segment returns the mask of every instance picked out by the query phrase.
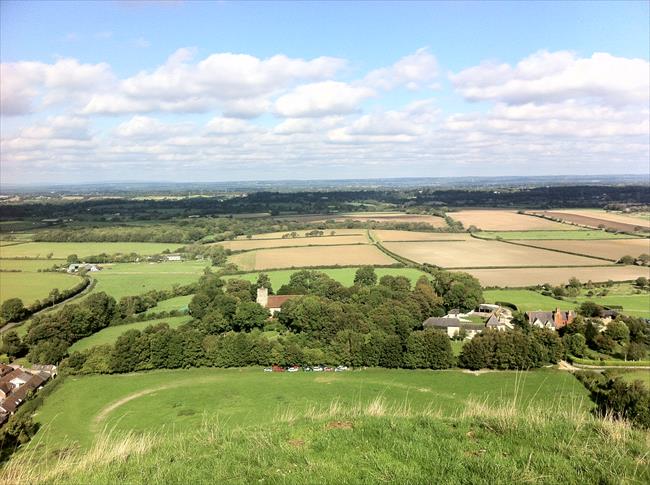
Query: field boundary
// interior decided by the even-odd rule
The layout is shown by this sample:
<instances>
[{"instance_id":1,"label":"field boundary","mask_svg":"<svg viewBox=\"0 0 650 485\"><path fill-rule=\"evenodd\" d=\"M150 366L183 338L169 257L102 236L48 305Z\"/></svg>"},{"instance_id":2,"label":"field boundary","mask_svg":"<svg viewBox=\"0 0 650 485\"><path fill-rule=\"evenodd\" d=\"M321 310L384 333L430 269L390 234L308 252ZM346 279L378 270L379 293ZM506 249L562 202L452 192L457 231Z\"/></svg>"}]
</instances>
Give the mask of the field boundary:
<instances>
[{"instance_id":1,"label":"field boundary","mask_svg":"<svg viewBox=\"0 0 650 485\"><path fill-rule=\"evenodd\" d=\"M618 260L589 255L568 251L558 249L554 248L548 248L536 246L532 244L528 244L511 240L499 239L489 239L489 240L496 241L520 246L533 248L548 251L572 255L575 256L588 257L588 258L612 262L614 263ZM472 237L481 240L488 240L483 238L478 237L471 233ZM580 265L577 267L588 267L591 265ZM574 267L572 266L564 265L561 267ZM551 267L557 267L556 265ZM546 267L544 266L538 266L541 267Z\"/></svg>"}]
</instances>

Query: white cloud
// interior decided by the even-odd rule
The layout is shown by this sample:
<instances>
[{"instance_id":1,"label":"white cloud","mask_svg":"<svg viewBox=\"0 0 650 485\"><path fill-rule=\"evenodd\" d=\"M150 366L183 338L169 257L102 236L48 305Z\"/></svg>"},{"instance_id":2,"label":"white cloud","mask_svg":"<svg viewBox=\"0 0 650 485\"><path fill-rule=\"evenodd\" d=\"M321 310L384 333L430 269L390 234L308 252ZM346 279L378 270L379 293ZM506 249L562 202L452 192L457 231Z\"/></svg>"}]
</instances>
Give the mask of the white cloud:
<instances>
[{"instance_id":1,"label":"white cloud","mask_svg":"<svg viewBox=\"0 0 650 485\"><path fill-rule=\"evenodd\" d=\"M243 54L221 53L211 55L197 63L190 62L194 53L189 49L179 49L169 57L166 63L151 72L144 71L122 81L116 92L102 93L95 95L84 109L84 113L116 114L120 113L162 111L191 112L209 111L222 104L235 116L248 117L258 115L270 106L267 97L301 80L325 79L334 75L344 64L344 60L328 57L320 57L308 61L279 55L265 59Z\"/></svg>"},{"instance_id":2,"label":"white cloud","mask_svg":"<svg viewBox=\"0 0 650 485\"><path fill-rule=\"evenodd\" d=\"M613 56L607 53L595 53L589 58L579 58L573 53L565 51L554 52L540 51L522 60L514 67L507 64L484 63L449 76L458 91L467 99L472 101L493 100L511 104L558 102L575 99L594 100L600 103L618 105L648 102L650 95L650 63L642 59L632 59Z\"/></svg>"},{"instance_id":3,"label":"white cloud","mask_svg":"<svg viewBox=\"0 0 650 485\"><path fill-rule=\"evenodd\" d=\"M105 87L113 82L113 76L109 65L105 63L93 64L81 64L77 59L59 59L55 64L49 64L38 62L26 62L6 63L0 64L0 74L2 81L0 85L0 103L3 115L23 115L48 105L65 102L73 105L84 100L91 92ZM40 98L41 106L35 106Z\"/></svg>"},{"instance_id":4,"label":"white cloud","mask_svg":"<svg viewBox=\"0 0 650 485\"><path fill-rule=\"evenodd\" d=\"M375 92L369 88L361 86L353 86L343 82L329 81L300 85L292 91L278 98L275 103L275 111L279 116L296 118L307 117L315 117L351 113L357 111L361 102L370 97L374 96Z\"/></svg>"},{"instance_id":5,"label":"white cloud","mask_svg":"<svg viewBox=\"0 0 650 485\"><path fill-rule=\"evenodd\" d=\"M404 57L391 66L386 68L380 68L369 73L364 79L364 83L372 87L379 89L390 90L400 86L404 86L408 89L412 90L416 90L428 85L431 85L438 75L438 64L436 58L425 48L421 48L414 53Z\"/></svg>"}]
</instances>

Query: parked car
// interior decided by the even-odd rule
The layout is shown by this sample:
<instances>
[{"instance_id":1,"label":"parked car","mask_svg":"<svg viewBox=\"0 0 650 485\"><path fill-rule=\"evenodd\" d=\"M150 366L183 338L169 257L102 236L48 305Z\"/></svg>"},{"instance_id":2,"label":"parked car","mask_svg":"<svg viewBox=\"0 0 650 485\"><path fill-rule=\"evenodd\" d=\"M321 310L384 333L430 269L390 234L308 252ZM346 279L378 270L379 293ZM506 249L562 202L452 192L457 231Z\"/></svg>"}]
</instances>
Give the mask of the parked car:
<instances>
[{"instance_id":1,"label":"parked car","mask_svg":"<svg viewBox=\"0 0 650 485\"><path fill-rule=\"evenodd\" d=\"M300 369L300 367L296 366L292 366L287 369L289 373L290 372L298 372Z\"/></svg>"},{"instance_id":2,"label":"parked car","mask_svg":"<svg viewBox=\"0 0 650 485\"><path fill-rule=\"evenodd\" d=\"M306 367L303 367L303 371L308 372L309 372L313 371L312 367L308 366L304 366Z\"/></svg>"},{"instance_id":3,"label":"parked car","mask_svg":"<svg viewBox=\"0 0 650 485\"><path fill-rule=\"evenodd\" d=\"M331 372L335 370L331 367L325 367L324 370L326 372Z\"/></svg>"},{"instance_id":4,"label":"parked car","mask_svg":"<svg viewBox=\"0 0 650 485\"><path fill-rule=\"evenodd\" d=\"M320 366L315 366L311 369L315 372L322 372L324 370L322 366L318 365Z\"/></svg>"},{"instance_id":5,"label":"parked car","mask_svg":"<svg viewBox=\"0 0 650 485\"><path fill-rule=\"evenodd\" d=\"M285 372L285 368L284 368L280 366L275 365L272 367L272 371L275 372Z\"/></svg>"},{"instance_id":6,"label":"parked car","mask_svg":"<svg viewBox=\"0 0 650 485\"><path fill-rule=\"evenodd\" d=\"M273 369L270 367L266 367L265 369L264 367L264 372L273 372Z\"/></svg>"},{"instance_id":7,"label":"parked car","mask_svg":"<svg viewBox=\"0 0 650 485\"><path fill-rule=\"evenodd\" d=\"M340 365L335 368L335 372L341 372L349 370L347 366Z\"/></svg>"}]
</instances>

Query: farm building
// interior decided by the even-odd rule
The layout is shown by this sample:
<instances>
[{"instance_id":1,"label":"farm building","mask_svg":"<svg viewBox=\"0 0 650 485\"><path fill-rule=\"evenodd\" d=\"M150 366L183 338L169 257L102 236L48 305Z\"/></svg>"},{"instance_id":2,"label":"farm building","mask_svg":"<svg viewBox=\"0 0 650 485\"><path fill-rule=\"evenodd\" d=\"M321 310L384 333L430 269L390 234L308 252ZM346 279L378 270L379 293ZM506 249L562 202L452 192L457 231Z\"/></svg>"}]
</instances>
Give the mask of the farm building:
<instances>
[{"instance_id":1,"label":"farm building","mask_svg":"<svg viewBox=\"0 0 650 485\"><path fill-rule=\"evenodd\" d=\"M84 263L73 263L68 266L67 273L74 273L85 269L86 270L92 272L96 272L101 270L101 267L94 264Z\"/></svg>"},{"instance_id":2,"label":"farm building","mask_svg":"<svg viewBox=\"0 0 650 485\"><path fill-rule=\"evenodd\" d=\"M558 307L556 310L547 312L543 311L538 311L526 312L526 318L530 325L536 326L542 328L548 328L557 330L573 322L576 315L574 311L561 311Z\"/></svg>"},{"instance_id":3,"label":"farm building","mask_svg":"<svg viewBox=\"0 0 650 485\"><path fill-rule=\"evenodd\" d=\"M18 367L14 369L0 378L0 424L5 422L27 398L29 394L41 388L42 386L51 376L49 372L34 370L33 372L29 372Z\"/></svg>"},{"instance_id":4,"label":"farm building","mask_svg":"<svg viewBox=\"0 0 650 485\"><path fill-rule=\"evenodd\" d=\"M268 295L268 289L263 287L257 289L257 297L256 302L267 309L268 309L272 316L280 312L282 304L288 300L300 296L300 295Z\"/></svg>"},{"instance_id":5,"label":"farm building","mask_svg":"<svg viewBox=\"0 0 650 485\"><path fill-rule=\"evenodd\" d=\"M484 325L480 324L461 322L458 318L446 316L448 317L433 317L429 318L423 322L423 328L433 328L445 331L450 338L454 337L460 334L462 329L466 332L466 339L470 339L483 330Z\"/></svg>"}]
</instances>

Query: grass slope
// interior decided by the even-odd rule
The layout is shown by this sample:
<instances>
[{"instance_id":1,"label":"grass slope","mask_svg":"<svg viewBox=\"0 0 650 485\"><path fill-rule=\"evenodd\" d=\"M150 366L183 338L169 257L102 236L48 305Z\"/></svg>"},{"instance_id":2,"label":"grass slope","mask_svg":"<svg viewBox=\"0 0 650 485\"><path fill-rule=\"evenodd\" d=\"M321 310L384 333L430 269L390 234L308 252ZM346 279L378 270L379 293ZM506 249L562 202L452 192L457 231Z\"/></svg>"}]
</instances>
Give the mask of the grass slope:
<instances>
[{"instance_id":1,"label":"grass slope","mask_svg":"<svg viewBox=\"0 0 650 485\"><path fill-rule=\"evenodd\" d=\"M19 453L0 473L6 482L26 483L99 484L117 483L146 484L270 483L274 484L409 483L489 484L502 483L579 484L588 483L646 483L650 478L648 462L648 434L630 429L627 424L595 419L579 401L587 393L570 374L547 370L528 373L490 373L477 376L458 372L420 372L375 370L341 375L288 374L266 375L257 370L207 370L171 371L124 376L97 376L68 381L47 399L38 420L47 416L68 419L68 433L96 431L96 441L60 451L66 439L61 423L43 427L26 452ZM110 414L106 429L93 421L107 401L119 405ZM161 388L164 384L187 381L183 388ZM143 386L159 389L143 395ZM61 414L62 404L73 405Z\"/></svg>"},{"instance_id":2,"label":"grass slope","mask_svg":"<svg viewBox=\"0 0 650 485\"><path fill-rule=\"evenodd\" d=\"M84 350L94 346L106 344L113 344L117 339L121 335L127 331L135 329L142 330L149 326L164 322L168 323L171 328L177 327L189 321L192 318L188 316L179 316L133 323L108 327L90 336L78 341L70 347L69 352Z\"/></svg>"},{"instance_id":3,"label":"grass slope","mask_svg":"<svg viewBox=\"0 0 650 485\"><path fill-rule=\"evenodd\" d=\"M449 416L463 409L470 398L488 402L512 398L518 389L521 399L518 405L525 406L531 402L586 407L588 403L585 390L570 374L548 370L517 374L513 372L496 372L474 375L456 370L435 372L374 369L344 373L324 373L268 374L257 368L242 369L199 369L156 371L135 374L90 376L69 379L48 398L36 417L43 426L38 438L53 446L67 446L72 442L88 448L95 435L105 428L124 431L169 433L173 430L194 429L207 418L218 419L227 429L269 423L286 412L300 413L311 407L337 400L343 407L369 403L381 396L388 404L397 405L407 401L414 410L433 410Z\"/></svg>"},{"instance_id":4,"label":"grass slope","mask_svg":"<svg viewBox=\"0 0 650 485\"><path fill-rule=\"evenodd\" d=\"M154 307L148 310L146 313L156 313L164 311L168 311L177 310L182 311L187 309L189 303L193 297L193 295L187 295L185 296L180 296L161 301Z\"/></svg>"}]
</instances>

